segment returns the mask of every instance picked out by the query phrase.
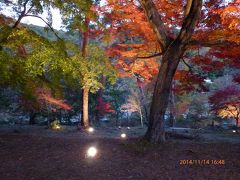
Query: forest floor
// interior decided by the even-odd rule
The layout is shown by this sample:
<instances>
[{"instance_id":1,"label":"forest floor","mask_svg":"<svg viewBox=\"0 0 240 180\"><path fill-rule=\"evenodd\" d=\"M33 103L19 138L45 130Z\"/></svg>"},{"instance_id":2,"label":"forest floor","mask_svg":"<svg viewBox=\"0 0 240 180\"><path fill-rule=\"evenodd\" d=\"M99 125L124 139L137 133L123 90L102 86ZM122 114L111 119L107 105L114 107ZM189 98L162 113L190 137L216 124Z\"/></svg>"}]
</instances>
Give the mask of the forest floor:
<instances>
[{"instance_id":1,"label":"forest floor","mask_svg":"<svg viewBox=\"0 0 240 180\"><path fill-rule=\"evenodd\" d=\"M140 140L139 136L143 135L145 129L139 128L133 128L129 129L125 128L120 129L114 128L98 128L91 134L84 131L77 131L75 127L66 127L57 131L47 129L42 126L0 126L0 180L6 180L11 179L15 180L42 179L40 180L51 179L87 179L101 179L105 180L110 179L116 180L133 179L226 179L238 180L240 176L240 135L235 133L204 133L199 140L184 140L170 139L163 145L152 145ZM89 159L86 155L87 148L94 145L98 150L97 156ZM120 139L121 132L127 133L127 139Z\"/></svg>"}]
</instances>

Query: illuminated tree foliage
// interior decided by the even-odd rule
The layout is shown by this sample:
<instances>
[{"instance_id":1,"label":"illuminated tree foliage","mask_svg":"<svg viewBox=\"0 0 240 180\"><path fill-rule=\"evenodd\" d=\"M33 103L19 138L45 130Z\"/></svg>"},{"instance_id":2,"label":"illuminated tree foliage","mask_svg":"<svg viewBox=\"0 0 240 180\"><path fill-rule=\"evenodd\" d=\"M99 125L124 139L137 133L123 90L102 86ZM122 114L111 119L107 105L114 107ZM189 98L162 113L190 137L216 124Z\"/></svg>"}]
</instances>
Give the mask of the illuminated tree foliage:
<instances>
[{"instance_id":1,"label":"illuminated tree foliage","mask_svg":"<svg viewBox=\"0 0 240 180\"><path fill-rule=\"evenodd\" d=\"M236 126L239 127L240 113L240 89L238 86L234 85L233 85L217 91L209 97L209 101L212 106L211 110L213 111L219 116L223 118L225 117L234 118L236 122Z\"/></svg>"},{"instance_id":2,"label":"illuminated tree foliage","mask_svg":"<svg viewBox=\"0 0 240 180\"><path fill-rule=\"evenodd\" d=\"M56 1L55 4L60 10L63 16L62 15L63 22L66 26L69 29L73 31L77 30L79 33L79 49L81 56L87 60L88 53L90 52L88 47L90 38L94 39L93 34L94 30L95 32L95 28L98 23L98 19L95 12L95 6L98 5L99 1L90 0L82 1L74 0L70 0L68 1ZM83 80L84 81L84 85L82 89L82 115L81 126L85 128L89 126L88 104L89 98L89 94L90 90L88 86L93 86L90 83L92 82L87 83L87 75L86 75Z\"/></svg>"},{"instance_id":3,"label":"illuminated tree foliage","mask_svg":"<svg viewBox=\"0 0 240 180\"><path fill-rule=\"evenodd\" d=\"M104 88L103 83L102 85L101 80L102 76L106 77L107 81L111 84L114 84L117 78L115 70L108 58L105 54L103 50L96 45L92 44L88 47L89 52L86 57L83 57L80 52L79 54L78 46L76 45L71 45L69 50L69 54L68 61L63 61L66 65L64 71L66 74L70 74L74 80L80 83L80 87L83 88L87 88L90 92L95 93L101 88Z\"/></svg>"},{"instance_id":4,"label":"illuminated tree foliage","mask_svg":"<svg viewBox=\"0 0 240 180\"><path fill-rule=\"evenodd\" d=\"M37 99L40 94L35 92L34 90L47 87L54 90L55 93L46 99L57 98L47 102L52 105L57 103L61 104L59 97L62 98L63 85L66 84L70 85L74 84L74 87L88 88L90 92L95 92L104 86L100 82L100 77L106 76L111 83L114 83L116 78L115 72L109 60L102 49L96 45L89 45L89 49L91 53L84 57L79 50L78 46L70 42L64 42L63 40L51 42L35 33L27 28L19 25L19 27L12 30L8 37L6 42L1 42L2 51L0 51L1 77L1 85L7 87L7 86L15 88L20 91L23 96L23 99L31 99L33 102L38 103ZM10 22L15 20L3 18L4 20L8 20L2 27L8 26ZM36 106L35 110L40 108ZM32 112L34 110L28 109Z\"/></svg>"},{"instance_id":5,"label":"illuminated tree foliage","mask_svg":"<svg viewBox=\"0 0 240 180\"><path fill-rule=\"evenodd\" d=\"M138 93L133 91L131 91L131 93L128 98L127 103L122 105L121 108L123 112L132 112L130 113L137 112L139 114L140 118L140 122L142 127L143 127L143 116L142 105L140 101L141 98L140 98Z\"/></svg>"},{"instance_id":6,"label":"illuminated tree foliage","mask_svg":"<svg viewBox=\"0 0 240 180\"><path fill-rule=\"evenodd\" d=\"M105 15L105 20L108 24L106 34L114 39L111 46L108 51L110 55L118 59L118 63L124 71L128 67L132 67L134 63L143 60L156 61L160 61L157 79L153 95L149 119L149 127L145 137L149 141L156 143L165 141L164 122L164 115L166 111L169 99L169 95L172 88L172 80L176 78L175 92L191 91L195 89L206 90L202 83L207 74L220 69L227 65L233 68L239 68L239 57L238 52L240 52L239 43L239 2L234 0L230 2L215 0L211 1L191 0L178 0L174 1L162 0L121 1L115 0L108 0L105 6L99 8L101 13ZM186 68L177 70L179 64L184 65Z\"/></svg>"},{"instance_id":7,"label":"illuminated tree foliage","mask_svg":"<svg viewBox=\"0 0 240 180\"><path fill-rule=\"evenodd\" d=\"M98 97L97 101L97 105L96 109L101 116L102 114L102 116L106 114L107 113L113 113L115 112L112 107L110 103L105 101L102 97Z\"/></svg>"},{"instance_id":8,"label":"illuminated tree foliage","mask_svg":"<svg viewBox=\"0 0 240 180\"><path fill-rule=\"evenodd\" d=\"M41 93L37 93L37 89L46 88L54 89L55 92L60 92L62 89L59 84L60 78L59 74L64 75L61 73L64 64L62 63L65 58L65 54L62 50L62 45L58 42L51 42L41 37L32 31L25 27L21 26L17 28L13 29L8 36L7 41L1 43L2 49L0 52L1 75L0 73L1 81L1 86L5 87L9 87L14 89L20 93L19 104L22 110L26 111L30 113L30 123L34 125L34 118L37 112L43 111L44 109L48 111L49 109L46 105L68 110L71 109L61 100L62 96L61 93L49 94L48 99L49 101L46 100L44 107L38 100L41 96ZM3 28L8 25L9 21L2 25ZM9 20L13 21L12 19Z\"/></svg>"}]
</instances>

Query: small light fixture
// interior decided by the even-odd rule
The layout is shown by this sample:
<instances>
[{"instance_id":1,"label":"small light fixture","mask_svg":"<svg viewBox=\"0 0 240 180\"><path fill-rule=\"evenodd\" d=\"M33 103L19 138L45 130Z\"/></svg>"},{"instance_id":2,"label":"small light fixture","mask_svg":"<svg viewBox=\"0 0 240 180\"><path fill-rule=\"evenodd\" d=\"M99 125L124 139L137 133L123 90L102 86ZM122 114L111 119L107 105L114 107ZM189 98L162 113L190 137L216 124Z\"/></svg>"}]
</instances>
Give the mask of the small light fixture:
<instances>
[{"instance_id":1,"label":"small light fixture","mask_svg":"<svg viewBox=\"0 0 240 180\"><path fill-rule=\"evenodd\" d=\"M59 130L60 128L60 126L59 125L55 125L57 126L54 128Z\"/></svg>"},{"instance_id":2,"label":"small light fixture","mask_svg":"<svg viewBox=\"0 0 240 180\"><path fill-rule=\"evenodd\" d=\"M127 127L127 129L132 129L129 127Z\"/></svg>"},{"instance_id":3,"label":"small light fixture","mask_svg":"<svg viewBox=\"0 0 240 180\"><path fill-rule=\"evenodd\" d=\"M233 133L236 133L236 130L232 130Z\"/></svg>"},{"instance_id":4,"label":"small light fixture","mask_svg":"<svg viewBox=\"0 0 240 180\"><path fill-rule=\"evenodd\" d=\"M88 147L87 153L87 157L88 157L92 158L96 156L97 153L97 149L94 147L90 147L89 149Z\"/></svg>"},{"instance_id":5,"label":"small light fixture","mask_svg":"<svg viewBox=\"0 0 240 180\"><path fill-rule=\"evenodd\" d=\"M121 136L121 138L126 138L126 134L124 133L122 133Z\"/></svg>"},{"instance_id":6,"label":"small light fixture","mask_svg":"<svg viewBox=\"0 0 240 180\"><path fill-rule=\"evenodd\" d=\"M93 132L94 130L94 128L93 127L89 127L88 130L89 132Z\"/></svg>"}]
</instances>

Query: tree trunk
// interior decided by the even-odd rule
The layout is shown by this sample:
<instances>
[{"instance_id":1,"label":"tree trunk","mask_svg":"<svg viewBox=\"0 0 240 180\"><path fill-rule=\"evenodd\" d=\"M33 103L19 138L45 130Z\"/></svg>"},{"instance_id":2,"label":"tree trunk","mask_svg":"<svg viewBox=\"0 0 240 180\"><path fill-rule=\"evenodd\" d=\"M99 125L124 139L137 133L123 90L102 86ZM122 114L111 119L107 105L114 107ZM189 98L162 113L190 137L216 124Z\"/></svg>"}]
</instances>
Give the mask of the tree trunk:
<instances>
[{"instance_id":1,"label":"tree trunk","mask_svg":"<svg viewBox=\"0 0 240 180\"><path fill-rule=\"evenodd\" d=\"M121 121L119 119L119 114L117 110L116 112L116 127L119 126L121 126Z\"/></svg>"},{"instance_id":2,"label":"tree trunk","mask_svg":"<svg viewBox=\"0 0 240 180\"><path fill-rule=\"evenodd\" d=\"M139 82L140 81L137 77L137 85L139 89L141 98L140 97L140 101L142 105L144 110L145 120L145 124L148 125L149 116L148 113L148 109L146 103L146 98L143 90Z\"/></svg>"},{"instance_id":3,"label":"tree trunk","mask_svg":"<svg viewBox=\"0 0 240 180\"><path fill-rule=\"evenodd\" d=\"M152 0L140 0L141 5L144 10L148 20L152 28L155 33L160 46L162 51L162 62L159 71L153 94L151 106L150 111L149 122L149 126L145 136L147 140L153 143L161 143L165 141L164 117L169 99L169 95L171 88L172 80L180 60L184 52L186 47L190 40L194 30L194 28L200 15L202 4L202 0L197 0L193 1L189 0L187 2L187 6L185 14L185 17L183 21L181 30L177 37L173 40L167 35L167 31L164 26L161 15Z\"/></svg>"},{"instance_id":4,"label":"tree trunk","mask_svg":"<svg viewBox=\"0 0 240 180\"><path fill-rule=\"evenodd\" d=\"M84 88L83 91L83 96L82 94L83 98L83 116L82 118L81 125L83 128L87 128L89 126L88 111L89 94L89 90L86 88Z\"/></svg>"},{"instance_id":5,"label":"tree trunk","mask_svg":"<svg viewBox=\"0 0 240 180\"><path fill-rule=\"evenodd\" d=\"M177 41L174 41L172 45L170 46L168 50L163 56L162 63L160 67L159 72L155 86L150 110L149 125L148 129L145 135L145 138L149 141L153 143L165 142L165 122L164 117L168 104L172 81L176 70L179 63L180 59L184 52L184 45Z\"/></svg>"},{"instance_id":6,"label":"tree trunk","mask_svg":"<svg viewBox=\"0 0 240 180\"><path fill-rule=\"evenodd\" d=\"M141 127L143 127L143 117L141 107L140 107L139 111L140 115Z\"/></svg>"},{"instance_id":7,"label":"tree trunk","mask_svg":"<svg viewBox=\"0 0 240 180\"><path fill-rule=\"evenodd\" d=\"M36 117L37 113L30 112L32 113L30 113L29 124L31 125L36 124Z\"/></svg>"},{"instance_id":8,"label":"tree trunk","mask_svg":"<svg viewBox=\"0 0 240 180\"><path fill-rule=\"evenodd\" d=\"M83 128L87 128L89 126L88 109L89 90L89 89L85 87L84 89L83 87L82 94L82 114L81 125ZM90 20L87 17L85 20L86 31L83 34L82 46L81 48L82 56L85 57L87 56L87 48L89 37L89 28L88 30Z\"/></svg>"},{"instance_id":9,"label":"tree trunk","mask_svg":"<svg viewBox=\"0 0 240 180\"><path fill-rule=\"evenodd\" d=\"M169 120L169 125L170 127L174 127L175 123L175 118L172 112L171 111L170 109Z\"/></svg>"},{"instance_id":10,"label":"tree trunk","mask_svg":"<svg viewBox=\"0 0 240 180\"><path fill-rule=\"evenodd\" d=\"M214 129L215 123L214 125L214 120L212 120L212 126Z\"/></svg>"},{"instance_id":11,"label":"tree trunk","mask_svg":"<svg viewBox=\"0 0 240 180\"><path fill-rule=\"evenodd\" d=\"M89 24L89 20L87 17L85 21L86 30L83 34L82 46L81 50L83 58L84 57L88 56L87 55L87 49L89 37L89 29L88 28Z\"/></svg>"},{"instance_id":12,"label":"tree trunk","mask_svg":"<svg viewBox=\"0 0 240 180\"><path fill-rule=\"evenodd\" d=\"M88 111L89 95L89 90L88 88L84 88L82 91L82 114L81 125L83 128L87 128L89 125L89 118Z\"/></svg>"},{"instance_id":13,"label":"tree trunk","mask_svg":"<svg viewBox=\"0 0 240 180\"><path fill-rule=\"evenodd\" d=\"M237 116L236 121L236 131L238 134L239 130L239 120Z\"/></svg>"}]
</instances>

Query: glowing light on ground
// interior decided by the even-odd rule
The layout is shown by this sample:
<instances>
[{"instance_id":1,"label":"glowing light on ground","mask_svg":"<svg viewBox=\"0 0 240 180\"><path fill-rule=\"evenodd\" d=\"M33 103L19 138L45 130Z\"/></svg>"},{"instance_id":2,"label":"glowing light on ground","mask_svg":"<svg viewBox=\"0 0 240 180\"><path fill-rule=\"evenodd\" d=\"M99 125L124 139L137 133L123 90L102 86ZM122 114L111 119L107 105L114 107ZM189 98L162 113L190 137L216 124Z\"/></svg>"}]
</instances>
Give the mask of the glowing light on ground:
<instances>
[{"instance_id":1,"label":"glowing light on ground","mask_svg":"<svg viewBox=\"0 0 240 180\"><path fill-rule=\"evenodd\" d=\"M87 153L87 157L91 157L91 158L96 156L97 152L97 149L94 147L90 147L89 149L88 147Z\"/></svg>"},{"instance_id":2,"label":"glowing light on ground","mask_svg":"<svg viewBox=\"0 0 240 180\"><path fill-rule=\"evenodd\" d=\"M236 133L236 130L232 130L233 133Z\"/></svg>"},{"instance_id":3,"label":"glowing light on ground","mask_svg":"<svg viewBox=\"0 0 240 180\"><path fill-rule=\"evenodd\" d=\"M88 129L89 132L93 132L94 130L94 128L90 127Z\"/></svg>"},{"instance_id":4,"label":"glowing light on ground","mask_svg":"<svg viewBox=\"0 0 240 180\"><path fill-rule=\"evenodd\" d=\"M121 138L126 138L126 134L124 133L122 133L121 136Z\"/></svg>"},{"instance_id":5,"label":"glowing light on ground","mask_svg":"<svg viewBox=\"0 0 240 180\"><path fill-rule=\"evenodd\" d=\"M62 128L58 125L56 125L55 129L59 129Z\"/></svg>"},{"instance_id":6,"label":"glowing light on ground","mask_svg":"<svg viewBox=\"0 0 240 180\"><path fill-rule=\"evenodd\" d=\"M127 127L127 129L132 129L129 127Z\"/></svg>"}]
</instances>

